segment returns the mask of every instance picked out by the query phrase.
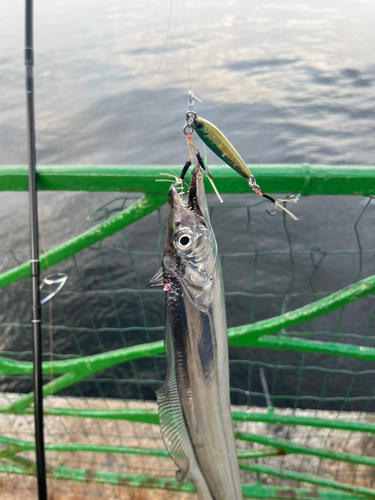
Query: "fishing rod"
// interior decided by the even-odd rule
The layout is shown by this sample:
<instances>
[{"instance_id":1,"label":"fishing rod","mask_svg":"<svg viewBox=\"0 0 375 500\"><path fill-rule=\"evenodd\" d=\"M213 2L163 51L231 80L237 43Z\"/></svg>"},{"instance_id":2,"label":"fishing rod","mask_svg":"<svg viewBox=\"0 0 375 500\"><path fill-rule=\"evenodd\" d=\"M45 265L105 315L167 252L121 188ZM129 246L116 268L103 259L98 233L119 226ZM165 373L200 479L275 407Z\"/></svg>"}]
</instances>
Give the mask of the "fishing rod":
<instances>
[{"instance_id":1,"label":"fishing rod","mask_svg":"<svg viewBox=\"0 0 375 500\"><path fill-rule=\"evenodd\" d=\"M33 63L33 0L26 0L25 19L25 50L26 84L27 128L29 179L30 234L31 256L30 260L31 272L32 312L33 348L33 374L34 396L34 412L36 453L38 500L47 500L46 469L45 463L42 382L41 351L41 306L40 302L39 263L38 218L36 182L36 158L35 135L34 94Z\"/></svg>"}]
</instances>

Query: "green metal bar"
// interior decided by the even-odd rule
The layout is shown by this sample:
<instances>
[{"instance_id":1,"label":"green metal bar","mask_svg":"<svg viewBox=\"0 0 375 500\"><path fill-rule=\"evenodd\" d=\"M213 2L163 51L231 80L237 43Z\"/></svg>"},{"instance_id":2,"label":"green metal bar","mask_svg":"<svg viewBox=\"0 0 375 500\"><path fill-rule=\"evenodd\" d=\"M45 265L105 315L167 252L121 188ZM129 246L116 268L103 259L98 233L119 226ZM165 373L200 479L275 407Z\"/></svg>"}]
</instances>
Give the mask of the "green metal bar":
<instances>
[{"instance_id":1,"label":"green metal bar","mask_svg":"<svg viewBox=\"0 0 375 500\"><path fill-rule=\"evenodd\" d=\"M251 465L240 463L240 468L244 470L271 475L284 479L289 479L297 481L310 483L315 485L333 488L355 494L365 495L365 498L370 499L375 499L375 490L369 488L343 483L320 477L307 474L290 471L283 469L278 469L271 467L257 464Z\"/></svg>"},{"instance_id":2,"label":"green metal bar","mask_svg":"<svg viewBox=\"0 0 375 500\"><path fill-rule=\"evenodd\" d=\"M43 386L43 397L53 394L75 383L89 374L82 369L79 373L69 372ZM34 397L34 393L30 392L15 402L8 405L5 405L0 408L4 409L8 408L8 412L18 414L22 413L33 401Z\"/></svg>"},{"instance_id":3,"label":"green metal bar","mask_svg":"<svg viewBox=\"0 0 375 500\"><path fill-rule=\"evenodd\" d=\"M143 474L124 474L102 471L60 467L48 468L48 477L55 479L82 482L93 482L97 483L138 488L147 488L188 493L195 493L195 489L191 482L185 481L179 486L175 478L156 477ZM242 490L244 498L265 500L366 500L373 498L371 495L357 491L359 487L352 487L354 494L351 494L350 485L348 485L348 492L322 489L296 488L272 486L265 486L259 484L246 484L242 485ZM27 475L35 475L35 469L5 465L0 463L0 473Z\"/></svg>"},{"instance_id":4,"label":"green metal bar","mask_svg":"<svg viewBox=\"0 0 375 500\"><path fill-rule=\"evenodd\" d=\"M70 370L65 369L65 374L43 386L43 397L57 392L96 372L124 361L129 361L134 358L139 358L139 348L144 351L142 357L150 356L164 351L164 346L162 341L126 348L107 353L70 360L73 363L68 362ZM31 392L15 402L8 405L4 405L0 406L0 413L23 413L26 408L30 405L33 399L33 393ZM2 373L1 369L5 366L11 366L13 371L16 367L20 362L14 362L10 363L5 357L0 360L0 373ZM51 374L43 363L42 368L43 373ZM55 373L53 367L55 363L49 363L51 370ZM76 365L75 361L84 361ZM2 366L2 360L7 360ZM24 363L22 367L26 372ZM31 363L26 364L31 366Z\"/></svg>"},{"instance_id":5,"label":"green metal bar","mask_svg":"<svg viewBox=\"0 0 375 500\"><path fill-rule=\"evenodd\" d=\"M169 452L165 449L147 448L140 448L112 445L102 445L90 443L46 443L44 449L48 451L71 452L91 452L108 453L131 454L154 457L170 458ZM35 449L35 442L19 440L0 436L0 444L7 445L3 448L0 448L0 457L2 457L13 460L17 459L16 454L21 452L30 451ZM241 450L237 452L238 459L247 459L262 458L284 454L279 450L270 448L262 450Z\"/></svg>"},{"instance_id":6,"label":"green metal bar","mask_svg":"<svg viewBox=\"0 0 375 500\"><path fill-rule=\"evenodd\" d=\"M13 455L9 457L4 457L8 460L9 460L15 464L20 466L26 468L30 469L35 466L35 462L32 460L28 459L18 456ZM0 455L0 458L2 458L2 455Z\"/></svg>"},{"instance_id":7,"label":"green metal bar","mask_svg":"<svg viewBox=\"0 0 375 500\"><path fill-rule=\"evenodd\" d=\"M98 242L149 214L166 202L165 197L157 196L145 196L131 206L102 223L72 239L48 251L40 256L40 269L42 270L59 262ZM27 262L0 275L0 288L8 285L20 279L30 276L30 262Z\"/></svg>"},{"instance_id":8,"label":"green metal bar","mask_svg":"<svg viewBox=\"0 0 375 500\"><path fill-rule=\"evenodd\" d=\"M375 424L368 422L351 421L338 419L331 419L315 417L309 417L297 415L283 415L272 412L265 413L255 412L250 412L232 411L232 417L234 421L249 422L262 422L270 424L295 425L310 426L312 427L336 429L356 432L375 433Z\"/></svg>"},{"instance_id":9,"label":"green metal bar","mask_svg":"<svg viewBox=\"0 0 375 500\"><path fill-rule=\"evenodd\" d=\"M287 338L280 336L267 336L263 338L244 341L243 331L246 327L229 328L229 345L242 345L280 349L292 349L353 357L366 360L375 360L375 348L356 346L349 344L322 342L318 341L312 341L296 338ZM84 357L52 362L44 362L42 366L43 374L61 374L73 370L79 372L88 366L90 370L89 375L120 363L165 353L163 341L151 342L153 343L139 345ZM32 363L14 360L0 356L0 373L11 375L28 375L32 373ZM241 328L241 342L236 342L236 329ZM254 326L257 330L257 323L249 326L249 334Z\"/></svg>"},{"instance_id":10,"label":"green metal bar","mask_svg":"<svg viewBox=\"0 0 375 500\"><path fill-rule=\"evenodd\" d=\"M72 452L80 451L109 453L130 454L134 454L154 457L155 456L159 457L170 458L168 451L164 449L144 448L137 448L112 445L99 445L91 443L45 443L45 450L49 451ZM0 455L9 458L17 453L34 450L35 448L35 441L27 441L8 438L4 436L0 436L0 444L7 446L4 449L0 448Z\"/></svg>"},{"instance_id":11,"label":"green metal bar","mask_svg":"<svg viewBox=\"0 0 375 500\"><path fill-rule=\"evenodd\" d=\"M341 491L330 490L317 488L312 489L304 488L292 488L288 486L264 486L259 483L255 484L248 484L242 485L242 490L244 498L258 499L263 500L346 500L368 500L369 496L356 493L353 494Z\"/></svg>"},{"instance_id":12,"label":"green metal bar","mask_svg":"<svg viewBox=\"0 0 375 500\"><path fill-rule=\"evenodd\" d=\"M45 407L44 410L45 415L58 416L64 416L76 418L96 418L114 420L122 420L155 425L159 425L158 410L136 409L106 410L76 409L72 408L55 408ZM26 409L23 413L28 414L32 414L31 409ZM375 431L375 423L374 426L374 433Z\"/></svg>"},{"instance_id":13,"label":"green metal bar","mask_svg":"<svg viewBox=\"0 0 375 500\"><path fill-rule=\"evenodd\" d=\"M234 345L253 345L254 339L260 336L278 331L310 320L375 292L375 275L374 275L350 285L324 298L312 303L279 316L260 321L256 323L234 328L228 330L229 344ZM374 349L369 358L362 359L374 359ZM361 346L361 351L365 352L366 348ZM293 338L293 341L304 340L302 339Z\"/></svg>"},{"instance_id":14,"label":"green metal bar","mask_svg":"<svg viewBox=\"0 0 375 500\"><path fill-rule=\"evenodd\" d=\"M262 337L257 340L247 344L256 347L260 347L276 349L293 350L336 355L341 356L353 357L364 360L375 361L375 348L372 348L364 346L356 346L351 344L347 344L330 342L315 341L293 337L287 337L280 335L276 336L266 336Z\"/></svg>"},{"instance_id":15,"label":"green metal bar","mask_svg":"<svg viewBox=\"0 0 375 500\"><path fill-rule=\"evenodd\" d=\"M371 433L375 433L375 423L344 420L338 419L330 419L315 417L309 417L297 415L284 415L273 412L269 413L236 411L232 411L232 417L234 421L247 422L262 422L270 424L297 425L343 430L355 432ZM45 415L52 416L64 416L76 418L95 418L113 420L123 420L156 425L159 425L158 410L136 409L111 409L107 410L87 409L61 408L53 408L45 407L44 410ZM10 413L9 407L2 406L0 413ZM32 414L32 409L26 409L20 414Z\"/></svg>"},{"instance_id":16,"label":"green metal bar","mask_svg":"<svg viewBox=\"0 0 375 500\"><path fill-rule=\"evenodd\" d=\"M375 168L370 166L340 166L288 164L256 164L247 166L266 192L281 193L299 192L304 195L315 194L332 194L371 195L375 194ZM140 192L166 194L168 187L165 183L158 183L154 180L160 177L159 173L168 172L166 168L160 166L140 165L42 165L37 168L37 186L39 190L67 190ZM247 183L227 166L223 164L210 166L210 170L215 180L215 184L221 193L250 193ZM0 166L0 190L27 191L27 166ZM169 167L178 175L181 173L182 165ZM207 192L213 192L208 182L206 188Z\"/></svg>"},{"instance_id":17,"label":"green metal bar","mask_svg":"<svg viewBox=\"0 0 375 500\"><path fill-rule=\"evenodd\" d=\"M42 368L44 374L54 374L65 373L74 370L79 375L81 371L86 376L115 365L124 362L160 354L163 354L164 348L163 341L152 342L152 343L139 345L81 358L43 363ZM304 339L292 338L271 337L267 336L263 339L248 340L244 343L243 331L245 327L237 327L241 329L241 341L237 343L233 332L238 328L229 330L229 345L249 345L261 347L304 350L312 352L316 352L348 356L368 360L375 360L375 348L370 348L358 346L354 346L350 344L332 343L317 341L309 341ZM25 375L33 373L31 363L18 361L0 357L0 374ZM251 327L257 325L257 322L253 325L249 325L249 331L251 334Z\"/></svg>"},{"instance_id":18,"label":"green metal bar","mask_svg":"<svg viewBox=\"0 0 375 500\"><path fill-rule=\"evenodd\" d=\"M164 341L158 341L150 343L138 345L124 348L99 354L66 360L49 362L44 362L42 366L43 374L60 374L72 371L79 372L86 369L90 370L85 374L92 374L120 363L132 360L164 353ZM0 374L27 375L32 373L32 363L17 361L2 357L0 357Z\"/></svg>"},{"instance_id":19,"label":"green metal bar","mask_svg":"<svg viewBox=\"0 0 375 500\"><path fill-rule=\"evenodd\" d=\"M252 442L268 446L271 446L292 454L300 454L316 456L322 458L347 462L348 463L359 464L374 467L375 465L375 457L369 457L356 454L325 449L326 448L311 447L299 444L289 440L250 433L247 432L235 431L235 438L241 440L248 442Z\"/></svg>"}]
</instances>

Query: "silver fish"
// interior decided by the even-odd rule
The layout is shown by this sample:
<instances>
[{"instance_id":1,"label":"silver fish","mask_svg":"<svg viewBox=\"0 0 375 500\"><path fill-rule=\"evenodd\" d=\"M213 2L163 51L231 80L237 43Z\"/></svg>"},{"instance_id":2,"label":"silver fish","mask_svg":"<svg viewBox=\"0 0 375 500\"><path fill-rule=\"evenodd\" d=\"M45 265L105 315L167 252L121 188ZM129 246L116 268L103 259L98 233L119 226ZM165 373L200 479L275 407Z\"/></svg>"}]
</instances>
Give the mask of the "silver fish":
<instances>
[{"instance_id":1,"label":"silver fish","mask_svg":"<svg viewBox=\"0 0 375 500\"><path fill-rule=\"evenodd\" d=\"M157 394L161 430L166 447L177 466L176 479L181 482L186 476L195 484L199 500L242 500L242 496L230 408L228 346L223 281L216 240L211 226L204 188L202 172L197 166L192 175L192 184L189 190L189 203L183 203L175 185L169 188L165 248L162 267L151 281L150 285L164 284L166 300L165 352L167 360L167 376L164 384Z\"/></svg>"}]
</instances>

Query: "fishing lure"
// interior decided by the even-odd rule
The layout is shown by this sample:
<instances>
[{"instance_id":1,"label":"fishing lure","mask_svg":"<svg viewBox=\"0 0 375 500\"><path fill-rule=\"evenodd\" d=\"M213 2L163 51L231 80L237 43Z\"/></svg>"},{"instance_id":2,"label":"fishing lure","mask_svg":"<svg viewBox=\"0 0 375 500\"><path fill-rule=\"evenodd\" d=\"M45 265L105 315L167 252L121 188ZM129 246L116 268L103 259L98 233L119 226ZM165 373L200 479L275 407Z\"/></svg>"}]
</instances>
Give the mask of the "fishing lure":
<instances>
[{"instance_id":1,"label":"fishing lure","mask_svg":"<svg viewBox=\"0 0 375 500\"><path fill-rule=\"evenodd\" d=\"M206 145L219 157L239 174L248 181L250 181L251 176L250 172L241 156L230 142L220 130L212 123L200 117L196 117L193 122L194 128L197 134Z\"/></svg>"},{"instance_id":2,"label":"fishing lure","mask_svg":"<svg viewBox=\"0 0 375 500\"><path fill-rule=\"evenodd\" d=\"M298 220L294 215L281 204L287 201L292 201L296 203L297 199L288 198L285 200L276 200L262 191L256 182L255 178L250 172L243 159L231 143L226 137L215 125L201 117L196 116L194 119L193 124L195 130L197 134L206 145L220 158L232 168L240 175L247 180L251 189L258 195L262 196L272 202L276 207L278 206L291 216L294 220ZM266 210L270 215L274 215L276 212L270 212Z\"/></svg>"},{"instance_id":3,"label":"fishing lure","mask_svg":"<svg viewBox=\"0 0 375 500\"><path fill-rule=\"evenodd\" d=\"M261 191L260 187L256 182L255 178L250 172L244 161L236 149L221 131L213 124L207 120L197 116L193 109L194 102L193 97L197 97L189 90L189 110L186 114L186 120L184 128L184 132L187 137L190 153L192 148L196 150L191 141L191 135L194 130L203 142L223 161L236 171L241 176L246 179L251 189L256 194L265 198L274 203L275 207L279 207L287 213L295 220L298 219L293 214L282 205L282 203L293 201L295 203L298 199L298 197L293 200L293 196L283 200L276 200L267 194ZM275 215L276 211L272 212L265 210L271 215Z\"/></svg>"}]
</instances>

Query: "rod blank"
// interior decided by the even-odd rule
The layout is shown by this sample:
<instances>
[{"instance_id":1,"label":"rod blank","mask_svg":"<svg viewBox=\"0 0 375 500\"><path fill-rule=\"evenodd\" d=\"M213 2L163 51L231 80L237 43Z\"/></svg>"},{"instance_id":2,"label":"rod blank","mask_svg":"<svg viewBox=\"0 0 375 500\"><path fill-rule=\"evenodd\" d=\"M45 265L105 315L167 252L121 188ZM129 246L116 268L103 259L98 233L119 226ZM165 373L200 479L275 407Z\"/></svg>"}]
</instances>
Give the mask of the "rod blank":
<instances>
[{"instance_id":1,"label":"rod blank","mask_svg":"<svg viewBox=\"0 0 375 500\"><path fill-rule=\"evenodd\" d=\"M36 181L36 159L35 136L34 93L33 68L33 0L26 0L25 9L25 50L26 84L27 124L28 155L29 175L28 174L29 187L30 228L31 266L32 322L33 338L33 357L34 405L35 436L36 448L37 478L38 494L38 500L47 500L46 474L44 444L43 404L42 393L41 344L41 311L39 287L39 252L38 229L38 215Z\"/></svg>"}]
</instances>

